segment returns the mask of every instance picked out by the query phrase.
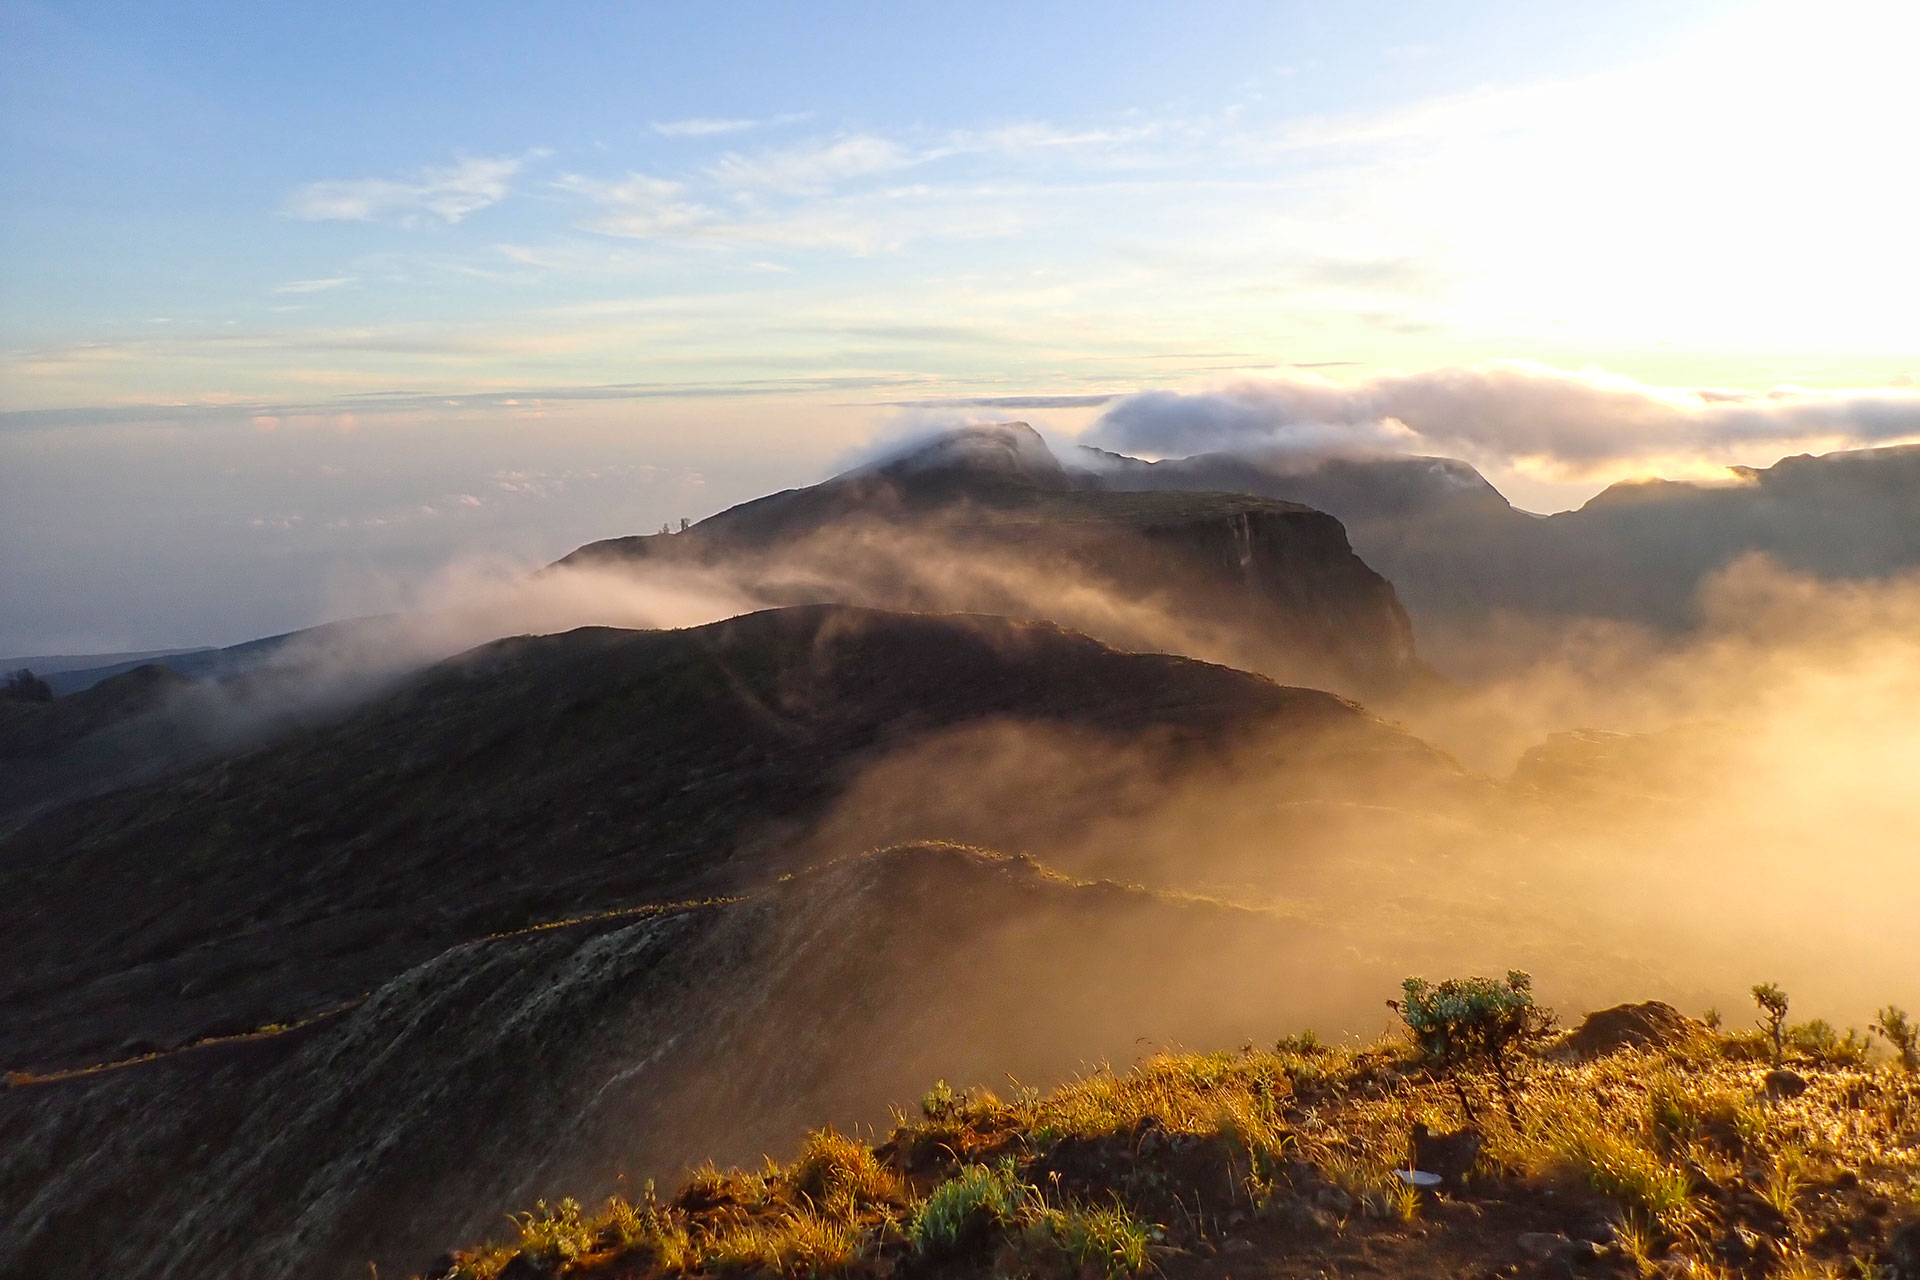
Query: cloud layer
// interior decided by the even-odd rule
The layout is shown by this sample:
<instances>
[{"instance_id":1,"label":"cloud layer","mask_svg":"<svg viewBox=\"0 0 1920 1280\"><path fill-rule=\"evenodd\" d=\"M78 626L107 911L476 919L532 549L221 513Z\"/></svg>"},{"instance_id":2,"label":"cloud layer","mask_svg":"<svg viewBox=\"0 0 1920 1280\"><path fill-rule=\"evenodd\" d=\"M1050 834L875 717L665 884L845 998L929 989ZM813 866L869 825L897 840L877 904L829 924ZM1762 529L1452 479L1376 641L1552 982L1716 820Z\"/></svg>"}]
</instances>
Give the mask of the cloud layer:
<instances>
[{"instance_id":1,"label":"cloud layer","mask_svg":"<svg viewBox=\"0 0 1920 1280\"><path fill-rule=\"evenodd\" d=\"M1172 456L1222 450L1438 453L1571 475L1593 474L1631 464L1680 457L1727 459L1753 447L1844 447L1920 439L1920 394L1904 390L1817 392L1791 388L1752 392L1660 388L1597 372L1572 372L1532 363L1500 362L1384 375L1344 384L1309 375L1238 381L1200 392L1150 391L1122 399L1101 416L1088 441L1125 452Z\"/></svg>"}]
</instances>

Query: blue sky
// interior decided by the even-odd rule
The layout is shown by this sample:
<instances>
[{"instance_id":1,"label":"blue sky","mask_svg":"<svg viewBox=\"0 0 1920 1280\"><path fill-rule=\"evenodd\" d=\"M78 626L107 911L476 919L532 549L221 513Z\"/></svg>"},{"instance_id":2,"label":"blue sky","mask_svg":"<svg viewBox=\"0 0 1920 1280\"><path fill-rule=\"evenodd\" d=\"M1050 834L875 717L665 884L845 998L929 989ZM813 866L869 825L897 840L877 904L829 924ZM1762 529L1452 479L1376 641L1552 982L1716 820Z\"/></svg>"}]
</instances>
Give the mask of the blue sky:
<instances>
[{"instance_id":1,"label":"blue sky","mask_svg":"<svg viewBox=\"0 0 1920 1280\"><path fill-rule=\"evenodd\" d=\"M465 553L537 558L819 476L875 435L934 419L1013 415L996 398L1232 394L1235 404L1300 406L1336 383L1371 405L1375 380L1396 378L1392 434L1465 454L1528 506L1574 503L1609 479L1920 434L1904 400L1920 367L1920 259L1911 246L1914 12L1905 4L474 5L14 4L0 13L0 538L17 551L0 571L0 651L238 639L354 608ZM1407 376L1495 363L1485 395L1512 398L1515 367L1590 418L1520 444L1427 413ZM1700 416L1722 395L1761 395L1795 387L1797 415L1732 437ZM1021 412L1061 438L1099 426L1108 401Z\"/></svg>"}]
</instances>

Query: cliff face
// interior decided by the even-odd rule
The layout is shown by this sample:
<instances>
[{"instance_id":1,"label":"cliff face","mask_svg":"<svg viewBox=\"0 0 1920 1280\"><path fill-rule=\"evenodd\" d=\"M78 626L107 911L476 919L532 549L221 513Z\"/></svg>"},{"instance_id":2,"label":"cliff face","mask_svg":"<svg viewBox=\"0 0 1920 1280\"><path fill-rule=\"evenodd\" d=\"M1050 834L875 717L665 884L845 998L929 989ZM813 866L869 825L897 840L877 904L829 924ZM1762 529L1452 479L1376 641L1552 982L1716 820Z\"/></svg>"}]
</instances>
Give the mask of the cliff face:
<instances>
[{"instance_id":1,"label":"cliff face","mask_svg":"<svg viewBox=\"0 0 1920 1280\"><path fill-rule=\"evenodd\" d=\"M1337 519L1305 506L1241 493L1113 490L1088 472L1064 469L1024 423L950 433L892 461L731 508L681 534L624 538L582 547L560 564L696 564L756 598L783 604L835 600L882 608L999 613L1053 621L1124 648L1169 650L1256 670L1287 683L1327 688L1362 700L1392 696L1425 674L1415 658L1411 627L1391 585L1356 555Z\"/></svg>"},{"instance_id":2,"label":"cliff face","mask_svg":"<svg viewBox=\"0 0 1920 1280\"><path fill-rule=\"evenodd\" d=\"M1321 512L1252 509L1213 518L1144 526L1142 539L1165 555L1159 568L1168 582L1202 581L1224 612L1241 614L1252 627L1270 626L1283 635L1286 647L1303 654L1327 655L1332 672L1346 671L1371 690L1392 690L1418 670L1411 624L1390 583L1354 555L1340 522Z\"/></svg>"},{"instance_id":3,"label":"cliff face","mask_svg":"<svg viewBox=\"0 0 1920 1280\"><path fill-rule=\"evenodd\" d=\"M1695 623L1696 596L1702 581L1746 555L1763 553L1789 568L1824 577L1865 579L1920 568L1920 447L1904 446L1785 458L1768 468L1732 468L1725 483L1644 481L1615 484L1577 510L1539 517L1516 510L1468 464L1440 457L1269 461L1212 454L1153 463L1088 450L1086 460L1108 488L1151 491L1219 489L1306 503L1339 517L1361 556L1390 579L1422 628L1468 626L1500 609L1538 617L1604 617L1675 631Z\"/></svg>"}]
</instances>

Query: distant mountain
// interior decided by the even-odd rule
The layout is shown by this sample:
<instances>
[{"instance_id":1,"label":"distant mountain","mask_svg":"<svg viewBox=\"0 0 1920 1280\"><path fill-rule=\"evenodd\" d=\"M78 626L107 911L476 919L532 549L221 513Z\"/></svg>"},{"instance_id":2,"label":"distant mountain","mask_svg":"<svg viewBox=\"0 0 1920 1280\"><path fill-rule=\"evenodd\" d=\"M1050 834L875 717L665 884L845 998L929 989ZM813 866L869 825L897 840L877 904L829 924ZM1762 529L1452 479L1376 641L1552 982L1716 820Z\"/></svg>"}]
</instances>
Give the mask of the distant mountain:
<instances>
[{"instance_id":1,"label":"distant mountain","mask_svg":"<svg viewBox=\"0 0 1920 1280\"><path fill-rule=\"evenodd\" d=\"M1675 632L1693 624L1696 590L1708 576L1750 553L1765 553L1791 569L1834 578L1872 577L1920 567L1920 445L1786 458L1768 468L1731 468L1725 484L1641 480L1613 485L1578 510L1542 517L1516 510L1468 464L1443 457L1271 461L1217 454L1151 463L1088 449L1084 461L1110 489L1149 491L1217 489L1310 504L1341 519L1358 553L1391 581L1418 624L1456 627L1502 609L1539 617L1594 617L1624 620Z\"/></svg>"},{"instance_id":2,"label":"distant mountain","mask_svg":"<svg viewBox=\"0 0 1920 1280\"><path fill-rule=\"evenodd\" d=\"M205 651L196 647L131 652L76 655L38 655L0 659L0 674L24 668L49 681L56 695L77 691L110 676L147 664Z\"/></svg>"},{"instance_id":3,"label":"distant mountain","mask_svg":"<svg viewBox=\"0 0 1920 1280\"><path fill-rule=\"evenodd\" d=\"M0 700L0 832L24 813L50 808L106 787L134 781L200 751L206 743L189 724L165 715L170 697L188 683L187 678L159 665L146 664L112 676L77 692L45 702Z\"/></svg>"},{"instance_id":4,"label":"distant mountain","mask_svg":"<svg viewBox=\"0 0 1920 1280\"><path fill-rule=\"evenodd\" d=\"M1423 679L1406 616L1390 585L1354 554L1338 521L1301 504L1227 492L1118 492L1085 471L1065 469L1026 423L1009 423L948 433L888 461L736 506L679 533L618 538L584 546L559 565L644 564L712 569L767 604L839 601L883 608L975 611L1047 619L1129 648L1170 648L1361 697L1389 695Z\"/></svg>"},{"instance_id":5,"label":"distant mountain","mask_svg":"<svg viewBox=\"0 0 1920 1280\"><path fill-rule=\"evenodd\" d=\"M45 672L34 663L48 659L18 659L13 666L24 665L46 678L58 697L81 691L101 681L147 665L160 666L195 681L218 681L245 675L304 644L319 648L331 639L351 635L356 628L380 619L366 618L339 621L223 647L202 647L137 654L54 658Z\"/></svg>"}]
</instances>

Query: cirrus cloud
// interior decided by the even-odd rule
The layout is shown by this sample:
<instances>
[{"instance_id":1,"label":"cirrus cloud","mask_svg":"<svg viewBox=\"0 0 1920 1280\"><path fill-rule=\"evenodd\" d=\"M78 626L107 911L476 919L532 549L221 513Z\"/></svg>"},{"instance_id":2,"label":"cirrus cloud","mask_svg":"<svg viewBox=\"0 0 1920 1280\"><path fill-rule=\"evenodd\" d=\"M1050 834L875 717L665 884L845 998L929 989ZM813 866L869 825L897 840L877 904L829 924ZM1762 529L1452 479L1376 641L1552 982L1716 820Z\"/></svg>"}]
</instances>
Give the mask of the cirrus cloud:
<instances>
[{"instance_id":1,"label":"cirrus cloud","mask_svg":"<svg viewBox=\"0 0 1920 1280\"><path fill-rule=\"evenodd\" d=\"M304 221L376 221L393 217L404 225L418 225L432 219L451 225L502 200L509 194L511 182L534 152L528 156L464 157L450 165L429 167L410 180L374 178L317 181L298 188L284 200L281 211L285 216Z\"/></svg>"}]
</instances>

